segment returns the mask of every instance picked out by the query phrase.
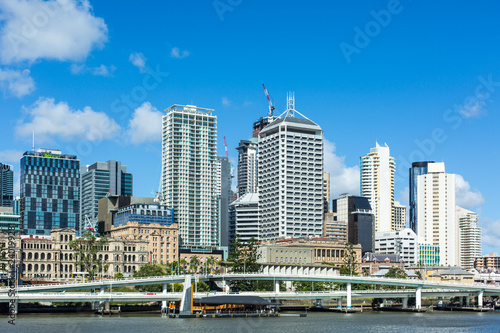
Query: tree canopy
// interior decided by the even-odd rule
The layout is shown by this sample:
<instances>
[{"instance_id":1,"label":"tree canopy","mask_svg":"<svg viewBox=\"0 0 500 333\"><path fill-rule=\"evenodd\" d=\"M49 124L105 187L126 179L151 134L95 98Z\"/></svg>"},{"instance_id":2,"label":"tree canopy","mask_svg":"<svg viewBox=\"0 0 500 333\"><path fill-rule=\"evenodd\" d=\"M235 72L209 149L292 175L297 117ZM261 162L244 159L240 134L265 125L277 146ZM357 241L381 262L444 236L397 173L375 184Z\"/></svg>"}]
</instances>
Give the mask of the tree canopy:
<instances>
[{"instance_id":1,"label":"tree canopy","mask_svg":"<svg viewBox=\"0 0 500 333\"><path fill-rule=\"evenodd\" d=\"M97 274L109 266L103 260L98 258L97 253L101 251L107 240L103 237L97 238L91 231L87 231L81 237L69 242L69 247L74 251L76 259L76 265L80 267L80 270L89 274L89 280L93 280Z\"/></svg>"}]
</instances>

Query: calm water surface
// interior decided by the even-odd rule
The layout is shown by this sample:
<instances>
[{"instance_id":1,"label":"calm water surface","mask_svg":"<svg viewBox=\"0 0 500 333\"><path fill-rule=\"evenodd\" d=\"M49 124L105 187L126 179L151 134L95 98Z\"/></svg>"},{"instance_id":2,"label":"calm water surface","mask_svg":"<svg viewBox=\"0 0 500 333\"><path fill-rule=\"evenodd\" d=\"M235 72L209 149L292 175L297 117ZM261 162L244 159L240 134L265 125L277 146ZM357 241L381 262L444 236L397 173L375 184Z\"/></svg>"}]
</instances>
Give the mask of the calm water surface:
<instances>
[{"instance_id":1,"label":"calm water surface","mask_svg":"<svg viewBox=\"0 0 500 333\"><path fill-rule=\"evenodd\" d=\"M21 314L17 317L15 326L9 325L6 316L0 317L0 332L30 332L34 333L85 332L118 332L123 333L130 332L134 333L145 332L215 332L220 333L229 332L233 333L242 332L275 332L298 333L329 332L352 332L356 333L369 332L485 332L500 332L500 311L487 313L447 312L419 313L373 313L369 312L349 314L325 313L308 313L307 318L293 317L267 318L201 319L169 319L158 314L123 314L119 316L102 316L85 313L69 314Z\"/></svg>"}]
</instances>

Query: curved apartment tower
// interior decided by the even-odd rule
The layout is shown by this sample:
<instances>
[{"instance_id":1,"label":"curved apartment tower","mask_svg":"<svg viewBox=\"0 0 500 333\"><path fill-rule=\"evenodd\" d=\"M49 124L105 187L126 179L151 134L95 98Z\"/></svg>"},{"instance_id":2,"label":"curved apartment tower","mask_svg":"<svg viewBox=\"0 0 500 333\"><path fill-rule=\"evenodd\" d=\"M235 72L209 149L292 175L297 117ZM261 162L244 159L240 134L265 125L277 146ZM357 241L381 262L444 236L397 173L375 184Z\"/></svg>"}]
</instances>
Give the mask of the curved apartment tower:
<instances>
[{"instance_id":1,"label":"curved apartment tower","mask_svg":"<svg viewBox=\"0 0 500 333\"><path fill-rule=\"evenodd\" d=\"M211 114L215 110L191 106L174 105L164 111L168 112L163 116L162 145L162 203L174 209L174 218L179 227L179 232L182 246L217 246L219 241L216 182L217 117Z\"/></svg>"}]
</instances>

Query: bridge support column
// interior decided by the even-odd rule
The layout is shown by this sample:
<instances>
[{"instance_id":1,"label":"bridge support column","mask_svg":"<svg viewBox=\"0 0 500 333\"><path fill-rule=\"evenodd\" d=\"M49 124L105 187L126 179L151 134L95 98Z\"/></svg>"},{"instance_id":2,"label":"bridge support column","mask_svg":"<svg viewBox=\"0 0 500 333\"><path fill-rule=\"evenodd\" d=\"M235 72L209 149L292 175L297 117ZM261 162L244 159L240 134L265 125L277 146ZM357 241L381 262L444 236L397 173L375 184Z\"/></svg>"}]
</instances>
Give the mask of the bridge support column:
<instances>
[{"instance_id":1,"label":"bridge support column","mask_svg":"<svg viewBox=\"0 0 500 333\"><path fill-rule=\"evenodd\" d=\"M466 296L465 298L466 306L470 306L470 296Z\"/></svg>"},{"instance_id":2,"label":"bridge support column","mask_svg":"<svg viewBox=\"0 0 500 333\"><path fill-rule=\"evenodd\" d=\"M484 292L485 291L481 290L478 295L477 299L478 299L477 303L477 307L480 308L484 307L483 306L483 298Z\"/></svg>"},{"instance_id":3,"label":"bridge support column","mask_svg":"<svg viewBox=\"0 0 500 333\"><path fill-rule=\"evenodd\" d=\"M351 283L349 283L351 282L347 283L347 306L346 304L347 309L350 309L351 307Z\"/></svg>"},{"instance_id":4,"label":"bridge support column","mask_svg":"<svg viewBox=\"0 0 500 333\"><path fill-rule=\"evenodd\" d=\"M438 307L442 307L443 305L443 297L438 297Z\"/></svg>"},{"instance_id":5,"label":"bridge support column","mask_svg":"<svg viewBox=\"0 0 500 333\"><path fill-rule=\"evenodd\" d=\"M403 297L402 300L402 308L404 309L408 308L408 297Z\"/></svg>"},{"instance_id":6,"label":"bridge support column","mask_svg":"<svg viewBox=\"0 0 500 333\"><path fill-rule=\"evenodd\" d=\"M338 308L342 308L342 298L338 298L337 301L337 306Z\"/></svg>"},{"instance_id":7,"label":"bridge support column","mask_svg":"<svg viewBox=\"0 0 500 333\"><path fill-rule=\"evenodd\" d=\"M421 309L421 295L422 287L420 286L418 286L416 292L416 309Z\"/></svg>"},{"instance_id":8,"label":"bridge support column","mask_svg":"<svg viewBox=\"0 0 500 333\"><path fill-rule=\"evenodd\" d=\"M181 302L179 314L182 315L188 315L192 314L192 299L193 295L192 294L191 275L186 275L184 285Z\"/></svg>"},{"instance_id":9,"label":"bridge support column","mask_svg":"<svg viewBox=\"0 0 500 333\"><path fill-rule=\"evenodd\" d=\"M286 289L286 291L294 291L293 288L294 290L293 286L292 281L285 281Z\"/></svg>"},{"instance_id":10,"label":"bridge support column","mask_svg":"<svg viewBox=\"0 0 500 333\"><path fill-rule=\"evenodd\" d=\"M274 289L275 293L279 293L280 291L280 281L275 281L275 287Z\"/></svg>"},{"instance_id":11,"label":"bridge support column","mask_svg":"<svg viewBox=\"0 0 500 333\"><path fill-rule=\"evenodd\" d=\"M166 313L167 311L167 301L165 300L162 301L161 309L161 313ZM163 295L166 296L167 292L167 285L165 282L163 285Z\"/></svg>"},{"instance_id":12,"label":"bridge support column","mask_svg":"<svg viewBox=\"0 0 500 333\"><path fill-rule=\"evenodd\" d=\"M105 305L105 302L103 301L99 301L98 303L99 309L104 309ZM100 291L99 293L100 295L104 295L105 291L105 287L103 286L104 287L100 287Z\"/></svg>"},{"instance_id":13,"label":"bridge support column","mask_svg":"<svg viewBox=\"0 0 500 333\"><path fill-rule=\"evenodd\" d=\"M464 306L464 297L462 296L459 297L460 306Z\"/></svg>"}]
</instances>

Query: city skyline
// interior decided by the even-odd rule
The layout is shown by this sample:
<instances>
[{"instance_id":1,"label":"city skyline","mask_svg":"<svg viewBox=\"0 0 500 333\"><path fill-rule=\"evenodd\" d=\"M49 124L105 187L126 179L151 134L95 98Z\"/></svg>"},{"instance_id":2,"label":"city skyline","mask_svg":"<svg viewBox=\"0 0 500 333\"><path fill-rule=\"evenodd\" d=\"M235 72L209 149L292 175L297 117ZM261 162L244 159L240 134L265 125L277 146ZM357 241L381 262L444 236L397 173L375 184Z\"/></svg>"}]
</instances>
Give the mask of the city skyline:
<instances>
[{"instance_id":1,"label":"city skyline","mask_svg":"<svg viewBox=\"0 0 500 333\"><path fill-rule=\"evenodd\" d=\"M150 196L159 186L161 175L161 117L171 104L193 104L213 109L218 118L217 155L224 156L224 135L227 140L230 161L236 166L238 141L251 139L252 122L267 113L269 108L260 83L265 82L275 103L278 115L286 106L286 91L295 91L297 108L317 123L324 131L325 170L331 174L331 197L336 198L341 193L359 194L359 160L375 142L387 143L396 162L395 200L408 205L408 171L412 162L427 161L446 162L447 171L457 175L457 205L479 213L479 224L483 229L483 253L498 252L500 217L495 204L498 196L493 185L499 180L495 167L500 156L493 143L499 141L494 126L499 119L497 98L500 75L500 66L494 55L498 54L496 15L499 4L464 4L442 19L448 9L447 5L402 1L376 33L364 33L366 26L376 21L377 13L388 9L388 2L364 3L354 6L335 4L316 6L292 3L287 5L244 2L225 11L217 10L209 1L194 9L189 3L156 4L157 10L151 11L151 4L139 7L121 3L121 15L116 14L112 5L92 2L92 9L83 5L45 11L49 23L34 21L37 38L18 39L13 49L11 32L40 12L39 1L31 1L23 8L14 6L15 0L0 4L0 11L11 13L1 26L0 81L2 108L0 162L15 165L15 195L19 195L19 161L25 151L31 151L33 129L36 147L57 148L69 154L75 154L83 165L112 159L122 161L134 175L134 192L139 196ZM76 40L78 45L57 48L45 38L55 32L63 41ZM79 29L58 29L72 22L81 17ZM166 12L173 14L166 28L159 15ZM197 23L187 27L183 20L188 13ZM255 19L266 22L257 25Z\"/></svg>"}]
</instances>

